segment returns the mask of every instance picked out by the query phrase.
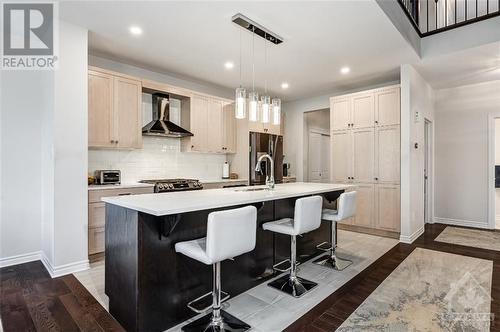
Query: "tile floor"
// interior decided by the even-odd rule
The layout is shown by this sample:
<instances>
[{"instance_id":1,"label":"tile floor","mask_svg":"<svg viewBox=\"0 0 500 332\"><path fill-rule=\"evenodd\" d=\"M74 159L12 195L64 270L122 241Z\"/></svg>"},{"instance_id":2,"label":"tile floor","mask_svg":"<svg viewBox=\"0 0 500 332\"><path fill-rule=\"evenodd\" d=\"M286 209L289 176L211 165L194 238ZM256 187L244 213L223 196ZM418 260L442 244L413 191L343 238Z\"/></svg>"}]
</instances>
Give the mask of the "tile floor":
<instances>
[{"instance_id":1,"label":"tile floor","mask_svg":"<svg viewBox=\"0 0 500 332\"><path fill-rule=\"evenodd\" d=\"M268 332L281 331L316 305L380 257L399 242L395 239L387 238L339 230L339 245L338 252L340 256L353 260L353 264L343 271L335 271L307 262L300 266L299 276L317 282L319 285L309 293L298 299L266 286L269 281L251 289L246 292L228 300L224 305L227 311L252 326L252 331L261 332ZM104 262L91 263L91 269L77 273L75 276L104 307L108 309L108 299L104 292ZM185 322L167 331L178 331ZM189 322L200 316L196 316Z\"/></svg>"}]
</instances>

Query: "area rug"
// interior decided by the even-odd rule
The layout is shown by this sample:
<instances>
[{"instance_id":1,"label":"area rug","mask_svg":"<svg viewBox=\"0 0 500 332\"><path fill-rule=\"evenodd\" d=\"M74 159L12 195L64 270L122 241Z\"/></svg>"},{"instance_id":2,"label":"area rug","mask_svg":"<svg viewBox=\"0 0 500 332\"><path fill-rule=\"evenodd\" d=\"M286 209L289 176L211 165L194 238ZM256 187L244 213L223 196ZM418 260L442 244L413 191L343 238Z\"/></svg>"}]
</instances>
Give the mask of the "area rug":
<instances>
[{"instance_id":1,"label":"area rug","mask_svg":"<svg viewBox=\"0 0 500 332\"><path fill-rule=\"evenodd\" d=\"M446 227L434 241L449 243L466 246L492 250L500 251L500 232L453 227Z\"/></svg>"},{"instance_id":2,"label":"area rug","mask_svg":"<svg viewBox=\"0 0 500 332\"><path fill-rule=\"evenodd\" d=\"M472 331L489 331L490 321L491 290L493 265L492 261L418 248L416 248L378 287L348 318L336 331Z\"/></svg>"}]
</instances>

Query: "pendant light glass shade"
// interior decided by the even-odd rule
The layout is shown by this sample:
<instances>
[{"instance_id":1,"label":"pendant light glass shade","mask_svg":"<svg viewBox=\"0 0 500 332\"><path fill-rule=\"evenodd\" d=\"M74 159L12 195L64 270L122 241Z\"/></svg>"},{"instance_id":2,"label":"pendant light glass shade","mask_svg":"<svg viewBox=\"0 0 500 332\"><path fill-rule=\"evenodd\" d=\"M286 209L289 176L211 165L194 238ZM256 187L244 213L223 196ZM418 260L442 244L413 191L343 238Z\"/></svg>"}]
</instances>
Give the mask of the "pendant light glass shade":
<instances>
[{"instance_id":1,"label":"pendant light glass shade","mask_svg":"<svg viewBox=\"0 0 500 332\"><path fill-rule=\"evenodd\" d=\"M256 122L259 120L259 97L257 92L250 92L249 95L249 121Z\"/></svg>"},{"instance_id":2,"label":"pendant light glass shade","mask_svg":"<svg viewBox=\"0 0 500 332\"><path fill-rule=\"evenodd\" d=\"M271 100L270 96L263 96L261 97L262 109L262 123L268 123L270 122L271 112Z\"/></svg>"},{"instance_id":3,"label":"pendant light glass shade","mask_svg":"<svg viewBox=\"0 0 500 332\"><path fill-rule=\"evenodd\" d=\"M238 119L242 119L246 118L246 91L245 89L240 87L236 89L235 98L235 117Z\"/></svg>"},{"instance_id":4,"label":"pendant light glass shade","mask_svg":"<svg viewBox=\"0 0 500 332\"><path fill-rule=\"evenodd\" d=\"M272 101L273 119L273 124L275 125L279 125L281 121L281 100L278 98L273 98Z\"/></svg>"}]
</instances>

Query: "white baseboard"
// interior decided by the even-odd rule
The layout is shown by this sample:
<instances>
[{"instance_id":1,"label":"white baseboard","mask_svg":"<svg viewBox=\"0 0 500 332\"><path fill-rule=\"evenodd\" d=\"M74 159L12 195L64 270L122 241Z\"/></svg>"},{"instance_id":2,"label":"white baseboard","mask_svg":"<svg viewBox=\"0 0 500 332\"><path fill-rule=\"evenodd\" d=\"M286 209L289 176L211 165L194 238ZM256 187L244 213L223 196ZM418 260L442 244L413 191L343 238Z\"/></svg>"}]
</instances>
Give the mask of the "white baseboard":
<instances>
[{"instance_id":1,"label":"white baseboard","mask_svg":"<svg viewBox=\"0 0 500 332\"><path fill-rule=\"evenodd\" d=\"M425 225L422 226L422 227L409 236L404 235L400 235L400 242L404 243L409 244L413 243L417 238L423 234L425 229Z\"/></svg>"},{"instance_id":2,"label":"white baseboard","mask_svg":"<svg viewBox=\"0 0 500 332\"><path fill-rule=\"evenodd\" d=\"M53 279L54 278L59 277L65 275L70 274L89 269L89 259L78 262L71 263L58 266L53 266L45 255L46 254L42 253L41 260L43 264Z\"/></svg>"},{"instance_id":3,"label":"white baseboard","mask_svg":"<svg viewBox=\"0 0 500 332\"><path fill-rule=\"evenodd\" d=\"M0 268L5 267L11 266L39 260L41 259L41 253L42 252L38 251L37 252L33 252L25 254L17 255L4 258L0 258Z\"/></svg>"},{"instance_id":4,"label":"white baseboard","mask_svg":"<svg viewBox=\"0 0 500 332\"><path fill-rule=\"evenodd\" d=\"M490 229L490 227L488 223L487 222L483 222L470 220L465 220L446 218L434 217L434 222L436 223L440 223L450 225L466 227L479 228Z\"/></svg>"}]
</instances>

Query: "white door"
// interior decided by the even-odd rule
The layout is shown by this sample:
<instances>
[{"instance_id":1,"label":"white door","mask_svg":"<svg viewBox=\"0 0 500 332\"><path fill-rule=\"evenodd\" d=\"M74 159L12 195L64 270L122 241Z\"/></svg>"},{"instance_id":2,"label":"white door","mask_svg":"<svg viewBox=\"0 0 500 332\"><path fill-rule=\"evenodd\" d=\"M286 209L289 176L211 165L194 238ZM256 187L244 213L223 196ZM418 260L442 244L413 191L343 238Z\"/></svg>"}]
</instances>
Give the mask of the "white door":
<instances>
[{"instance_id":1,"label":"white door","mask_svg":"<svg viewBox=\"0 0 500 332\"><path fill-rule=\"evenodd\" d=\"M329 182L329 174L330 152L330 136L316 132L312 131L309 133L308 154L308 162L309 178L309 182Z\"/></svg>"},{"instance_id":2,"label":"white door","mask_svg":"<svg viewBox=\"0 0 500 332\"><path fill-rule=\"evenodd\" d=\"M398 124L394 126L380 127L375 129L376 137L375 144L376 142L376 178L375 176L376 183L395 184L400 184L400 128Z\"/></svg>"},{"instance_id":3,"label":"white door","mask_svg":"<svg viewBox=\"0 0 500 332\"><path fill-rule=\"evenodd\" d=\"M425 118L424 131L424 222L427 223L431 222L431 216L429 212L431 211L431 203L430 178L431 173L430 171L432 163L432 153L431 149L432 143L432 139L431 122Z\"/></svg>"},{"instance_id":4,"label":"white door","mask_svg":"<svg viewBox=\"0 0 500 332\"><path fill-rule=\"evenodd\" d=\"M330 136L328 135L322 134L321 137L321 182L327 183L330 182L330 152L331 154L330 145Z\"/></svg>"},{"instance_id":5,"label":"white door","mask_svg":"<svg viewBox=\"0 0 500 332\"><path fill-rule=\"evenodd\" d=\"M308 160L309 178L309 182L321 182L321 134L314 132L310 132L309 135Z\"/></svg>"}]
</instances>

